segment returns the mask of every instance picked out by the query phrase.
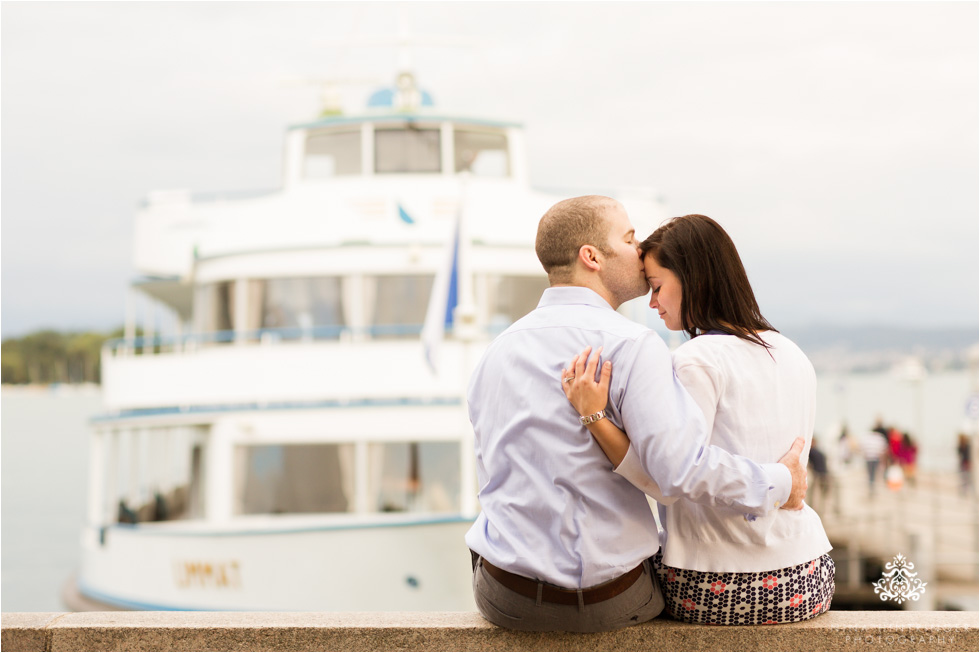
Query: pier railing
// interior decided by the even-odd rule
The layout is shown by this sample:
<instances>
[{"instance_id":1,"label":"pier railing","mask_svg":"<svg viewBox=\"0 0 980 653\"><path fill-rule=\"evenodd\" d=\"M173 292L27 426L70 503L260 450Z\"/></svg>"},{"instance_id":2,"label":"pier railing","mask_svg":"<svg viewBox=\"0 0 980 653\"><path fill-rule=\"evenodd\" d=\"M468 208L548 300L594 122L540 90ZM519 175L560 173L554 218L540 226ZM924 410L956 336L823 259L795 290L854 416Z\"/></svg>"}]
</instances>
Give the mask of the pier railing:
<instances>
[{"instance_id":1,"label":"pier railing","mask_svg":"<svg viewBox=\"0 0 980 653\"><path fill-rule=\"evenodd\" d=\"M716 627L686 624L663 619L612 632L591 634L514 632L494 626L475 613L228 613L178 612L8 613L2 615L2 650L7 651L362 651L385 650L416 651L594 651L684 651L978 651L978 612L853 612L832 610L814 619L796 624L770 626Z\"/></svg>"},{"instance_id":2,"label":"pier railing","mask_svg":"<svg viewBox=\"0 0 980 653\"><path fill-rule=\"evenodd\" d=\"M836 473L834 486L828 494L817 492L811 483L807 501L820 515L825 529L834 547L834 558L837 565L837 598L865 595L873 599L871 582L881 578L881 569L900 555L908 562L909 572L929 588L915 603L915 610L941 609L945 606L963 604L962 597L976 597L978 573L978 511L976 494L959 492L957 476L935 472L921 472L914 484L908 482L899 489L889 491L880 477L872 494L863 461ZM873 563L881 563L876 572Z\"/></svg>"}]
</instances>

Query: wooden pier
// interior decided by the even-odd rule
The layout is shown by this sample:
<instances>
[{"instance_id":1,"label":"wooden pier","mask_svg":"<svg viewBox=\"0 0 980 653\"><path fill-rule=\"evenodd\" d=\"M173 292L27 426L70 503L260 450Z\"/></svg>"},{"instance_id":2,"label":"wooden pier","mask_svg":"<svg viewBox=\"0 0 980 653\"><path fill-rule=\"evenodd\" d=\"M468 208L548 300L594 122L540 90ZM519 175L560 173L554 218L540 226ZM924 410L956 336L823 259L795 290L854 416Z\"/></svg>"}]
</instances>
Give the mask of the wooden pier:
<instances>
[{"instance_id":1,"label":"wooden pier","mask_svg":"<svg viewBox=\"0 0 980 653\"><path fill-rule=\"evenodd\" d=\"M909 610L977 609L980 519L976 491L961 495L957 473L919 472L915 481L906 479L898 490L887 487L880 470L872 493L864 460L857 460L830 473L828 489L824 490L811 471L807 501L819 514L835 550L832 554L837 565L837 589L833 607L867 609L875 605L885 607L874 589L874 582L881 578L883 567L901 553L913 566L918 579L928 584L920 599L888 606Z\"/></svg>"}]
</instances>

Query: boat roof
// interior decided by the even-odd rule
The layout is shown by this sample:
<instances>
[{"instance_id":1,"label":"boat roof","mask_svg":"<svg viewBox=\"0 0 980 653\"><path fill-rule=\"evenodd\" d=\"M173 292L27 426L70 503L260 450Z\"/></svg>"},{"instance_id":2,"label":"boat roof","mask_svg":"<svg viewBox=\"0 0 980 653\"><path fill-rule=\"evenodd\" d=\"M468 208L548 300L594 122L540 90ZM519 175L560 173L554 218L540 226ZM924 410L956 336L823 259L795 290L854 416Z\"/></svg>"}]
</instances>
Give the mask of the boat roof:
<instances>
[{"instance_id":1,"label":"boat roof","mask_svg":"<svg viewBox=\"0 0 980 653\"><path fill-rule=\"evenodd\" d=\"M350 116L346 115L327 116L308 122L289 125L288 130L306 129L372 122L449 122L457 124L464 124L487 127L510 128L523 128L523 124L516 122L461 116L454 116L446 114L415 111L409 112L390 112L370 113Z\"/></svg>"}]
</instances>

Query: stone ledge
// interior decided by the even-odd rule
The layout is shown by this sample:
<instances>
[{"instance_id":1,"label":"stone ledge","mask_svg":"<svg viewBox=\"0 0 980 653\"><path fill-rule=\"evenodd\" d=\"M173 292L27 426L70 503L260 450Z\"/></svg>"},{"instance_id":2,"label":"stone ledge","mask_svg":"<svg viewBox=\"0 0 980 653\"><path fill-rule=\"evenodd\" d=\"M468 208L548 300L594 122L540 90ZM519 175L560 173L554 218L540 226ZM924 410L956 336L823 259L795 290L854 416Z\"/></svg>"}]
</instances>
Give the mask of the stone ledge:
<instances>
[{"instance_id":1,"label":"stone ledge","mask_svg":"<svg viewBox=\"0 0 980 653\"><path fill-rule=\"evenodd\" d=\"M330 613L101 612L93 613L6 613L2 615L2 647L3 651L354 651L549 651L553 650L660 651L691 650L699 651L748 650L796 651L977 651L979 612L831 611L810 621L782 626L731 627L697 626L661 619L614 632L593 634L549 633L521 633L498 628L472 612Z\"/></svg>"}]
</instances>

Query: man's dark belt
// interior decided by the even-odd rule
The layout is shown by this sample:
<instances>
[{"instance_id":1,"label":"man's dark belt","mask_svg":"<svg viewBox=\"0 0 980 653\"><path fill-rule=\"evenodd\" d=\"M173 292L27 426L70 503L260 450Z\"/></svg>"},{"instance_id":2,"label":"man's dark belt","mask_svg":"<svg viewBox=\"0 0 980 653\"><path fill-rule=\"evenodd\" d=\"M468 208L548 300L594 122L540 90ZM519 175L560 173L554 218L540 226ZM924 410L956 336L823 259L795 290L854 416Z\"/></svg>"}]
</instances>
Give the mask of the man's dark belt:
<instances>
[{"instance_id":1,"label":"man's dark belt","mask_svg":"<svg viewBox=\"0 0 980 653\"><path fill-rule=\"evenodd\" d=\"M541 585L541 601L567 605L578 605L578 590L561 588L521 576L496 567L482 557L480 562L491 576L505 587L528 598L537 599L539 585ZM583 604L595 604L617 596L630 588L643 573L643 562L637 567L619 577L595 586L581 590Z\"/></svg>"}]
</instances>

